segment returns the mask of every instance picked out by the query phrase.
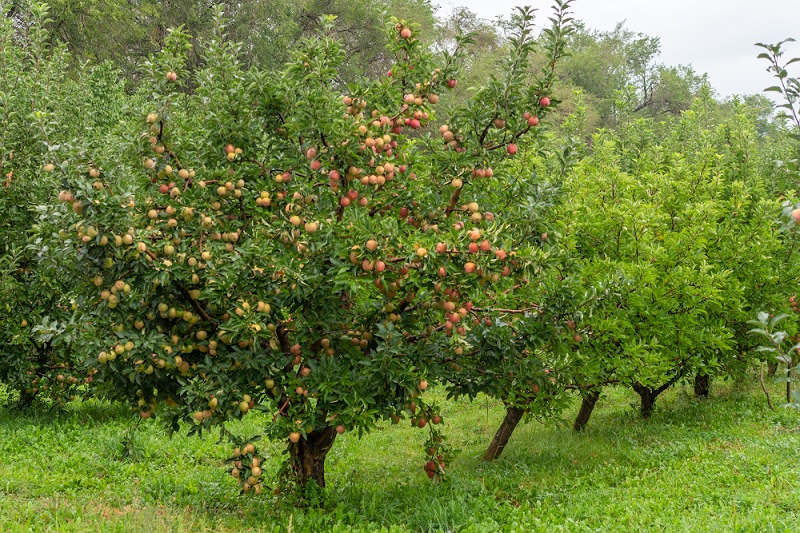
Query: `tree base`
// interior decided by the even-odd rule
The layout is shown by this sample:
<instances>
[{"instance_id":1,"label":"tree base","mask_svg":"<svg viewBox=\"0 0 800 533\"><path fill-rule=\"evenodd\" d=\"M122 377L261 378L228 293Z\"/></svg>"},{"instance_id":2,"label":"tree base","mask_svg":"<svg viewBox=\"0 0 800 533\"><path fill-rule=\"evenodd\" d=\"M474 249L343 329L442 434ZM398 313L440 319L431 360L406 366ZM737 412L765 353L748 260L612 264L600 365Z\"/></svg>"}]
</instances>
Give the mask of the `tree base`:
<instances>
[{"instance_id":1,"label":"tree base","mask_svg":"<svg viewBox=\"0 0 800 533\"><path fill-rule=\"evenodd\" d=\"M296 443L290 443L290 471L293 478L292 480L298 487L305 488L313 481L320 488L325 488L325 472L324 465L327 454L333 446L337 433L334 427L325 427L311 432Z\"/></svg>"},{"instance_id":2,"label":"tree base","mask_svg":"<svg viewBox=\"0 0 800 533\"><path fill-rule=\"evenodd\" d=\"M600 391L591 391L582 397L582 404L573 426L574 431L581 431L588 423L596 403L600 396Z\"/></svg>"},{"instance_id":3,"label":"tree base","mask_svg":"<svg viewBox=\"0 0 800 533\"><path fill-rule=\"evenodd\" d=\"M516 427L521 420L525 413L524 409L517 407L508 407L506 415L503 421L497 431L491 443L481 458L484 461L492 461L496 459L501 455Z\"/></svg>"},{"instance_id":4,"label":"tree base","mask_svg":"<svg viewBox=\"0 0 800 533\"><path fill-rule=\"evenodd\" d=\"M641 401L640 410L640 414L643 419L647 419L651 417L655 401L660 392L658 389L654 389L637 384L633 384L633 388L640 397Z\"/></svg>"},{"instance_id":5,"label":"tree base","mask_svg":"<svg viewBox=\"0 0 800 533\"><path fill-rule=\"evenodd\" d=\"M695 375L694 386L694 392L697 397L708 398L710 393L711 377L705 374L698 373Z\"/></svg>"}]
</instances>

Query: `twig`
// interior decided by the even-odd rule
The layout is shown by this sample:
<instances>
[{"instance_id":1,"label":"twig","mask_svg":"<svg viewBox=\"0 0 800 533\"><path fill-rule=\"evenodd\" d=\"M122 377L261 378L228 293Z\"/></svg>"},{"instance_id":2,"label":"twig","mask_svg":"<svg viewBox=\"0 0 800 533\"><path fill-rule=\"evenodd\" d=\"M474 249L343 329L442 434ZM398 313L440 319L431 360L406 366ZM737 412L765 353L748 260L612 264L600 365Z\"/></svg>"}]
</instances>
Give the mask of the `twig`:
<instances>
[{"instance_id":1,"label":"twig","mask_svg":"<svg viewBox=\"0 0 800 533\"><path fill-rule=\"evenodd\" d=\"M766 388L764 383L763 370L764 363L762 360L760 367L760 384L762 389L766 396L768 405L770 409L774 411L774 407L771 402L771 399L769 393Z\"/></svg>"}]
</instances>

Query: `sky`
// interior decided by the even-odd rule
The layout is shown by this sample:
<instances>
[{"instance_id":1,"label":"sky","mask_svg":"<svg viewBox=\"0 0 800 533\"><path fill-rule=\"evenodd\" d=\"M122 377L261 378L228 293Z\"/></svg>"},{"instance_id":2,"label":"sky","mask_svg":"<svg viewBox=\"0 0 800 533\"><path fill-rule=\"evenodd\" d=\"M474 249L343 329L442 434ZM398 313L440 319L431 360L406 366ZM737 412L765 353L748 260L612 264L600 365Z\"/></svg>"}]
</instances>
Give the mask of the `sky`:
<instances>
[{"instance_id":1,"label":"sky","mask_svg":"<svg viewBox=\"0 0 800 533\"><path fill-rule=\"evenodd\" d=\"M763 50L753 45L757 42L774 44L788 37L793 37L800 41L800 0L768 0L758 2L747 0L575 0L572 6L575 18L583 21L588 28L601 31L612 30L618 22L624 21L627 28L635 32L660 38L661 53L657 61L667 65L692 65L697 73L707 73L712 86L722 98L742 94L760 93L765 88L774 84L770 74L766 72L767 61L756 57ZM529 5L539 9L540 20L551 13L551 3L547 0L439 0L439 15L447 14L456 6L465 6L482 18L491 20L498 16L509 16L517 4ZM792 43L784 57L800 56L800 44ZM800 75L800 62L794 72ZM766 93L775 99L775 93Z\"/></svg>"}]
</instances>

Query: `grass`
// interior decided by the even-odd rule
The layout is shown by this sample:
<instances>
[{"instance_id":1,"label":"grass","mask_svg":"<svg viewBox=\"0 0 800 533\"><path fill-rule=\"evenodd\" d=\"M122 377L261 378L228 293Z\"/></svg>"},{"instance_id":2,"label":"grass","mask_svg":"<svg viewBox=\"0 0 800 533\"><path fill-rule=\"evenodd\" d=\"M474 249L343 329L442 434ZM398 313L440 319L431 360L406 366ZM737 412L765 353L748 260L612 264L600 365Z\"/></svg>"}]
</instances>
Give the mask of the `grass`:
<instances>
[{"instance_id":1,"label":"grass","mask_svg":"<svg viewBox=\"0 0 800 533\"><path fill-rule=\"evenodd\" d=\"M131 420L123 408L95 401L74 402L61 414L39 407L23 413L0 408L0 531L119 532L335 531L350 532L462 531L466 532L561 531L573 532L618 531L797 531L800 520L800 412L784 409L769 411L758 390L719 384L710 400L694 400L688 389L676 388L659 398L653 419L640 421L632 405L636 397L626 390L611 390L600 401L587 430L577 435L565 425L531 423L519 426L500 460L489 465L478 461L504 414L500 404L482 399L471 404L443 402L449 442L461 451L449 467L450 481L439 486L428 482L421 467L425 431L402 425L382 427L361 439L347 433L338 439L327 460L328 499L323 509L299 510L281 505L272 495L241 497L223 465L229 451L214 435L201 440L177 435L170 440L158 424L144 423L130 441ZM253 435L265 419L250 415L233 430ZM281 461L280 446L268 446L267 473L275 473ZM122 452L130 447L134 453L126 458ZM565 417L575 416L576 406Z\"/></svg>"}]
</instances>

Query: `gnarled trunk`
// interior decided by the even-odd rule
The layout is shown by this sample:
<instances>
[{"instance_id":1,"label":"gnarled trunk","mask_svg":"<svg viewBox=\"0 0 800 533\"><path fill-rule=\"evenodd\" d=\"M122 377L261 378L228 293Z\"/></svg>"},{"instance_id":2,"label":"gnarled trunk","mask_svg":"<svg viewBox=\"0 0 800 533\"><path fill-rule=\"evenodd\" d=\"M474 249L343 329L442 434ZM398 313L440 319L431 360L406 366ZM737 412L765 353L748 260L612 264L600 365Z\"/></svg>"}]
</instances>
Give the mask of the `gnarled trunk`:
<instances>
[{"instance_id":1,"label":"gnarled trunk","mask_svg":"<svg viewBox=\"0 0 800 533\"><path fill-rule=\"evenodd\" d=\"M711 377L709 375L699 372L695 375L694 386L694 392L696 396L701 397L707 398L709 396L710 392Z\"/></svg>"},{"instance_id":2,"label":"gnarled trunk","mask_svg":"<svg viewBox=\"0 0 800 533\"><path fill-rule=\"evenodd\" d=\"M492 461L499 457L506 446L513 432L525 413L525 409L517 407L508 407L506 415L495 435L491 443L482 457L482 461Z\"/></svg>"},{"instance_id":3,"label":"gnarled trunk","mask_svg":"<svg viewBox=\"0 0 800 533\"><path fill-rule=\"evenodd\" d=\"M326 456L332 447L337 434L332 426L314 430L296 443L290 443L290 453L295 481L299 486L305 487L312 479L320 487L325 487L325 476L324 465Z\"/></svg>"},{"instance_id":4,"label":"gnarled trunk","mask_svg":"<svg viewBox=\"0 0 800 533\"><path fill-rule=\"evenodd\" d=\"M573 428L575 431L579 431L583 429L589 421L590 418L596 403L600 396L600 392L597 390L593 390L583 395L580 410L575 420Z\"/></svg>"}]
</instances>

